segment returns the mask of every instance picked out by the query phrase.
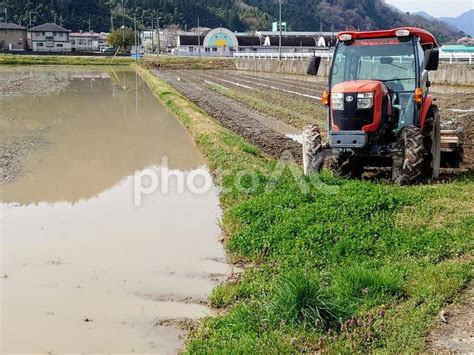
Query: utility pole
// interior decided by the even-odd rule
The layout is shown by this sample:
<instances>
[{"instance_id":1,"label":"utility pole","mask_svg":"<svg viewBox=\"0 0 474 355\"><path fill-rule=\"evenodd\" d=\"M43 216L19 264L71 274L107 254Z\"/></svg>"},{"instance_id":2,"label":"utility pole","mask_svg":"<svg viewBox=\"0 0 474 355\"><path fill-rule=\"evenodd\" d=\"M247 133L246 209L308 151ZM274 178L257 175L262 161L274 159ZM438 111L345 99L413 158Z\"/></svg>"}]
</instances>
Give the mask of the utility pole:
<instances>
[{"instance_id":1,"label":"utility pole","mask_svg":"<svg viewBox=\"0 0 474 355\"><path fill-rule=\"evenodd\" d=\"M29 28L32 28L32 24L31 11L29 13Z\"/></svg>"},{"instance_id":2,"label":"utility pole","mask_svg":"<svg viewBox=\"0 0 474 355\"><path fill-rule=\"evenodd\" d=\"M138 58L138 54L137 41L137 28L136 19L136 15L135 13L134 20L134 32L135 48L135 60L139 59Z\"/></svg>"},{"instance_id":3,"label":"utility pole","mask_svg":"<svg viewBox=\"0 0 474 355\"><path fill-rule=\"evenodd\" d=\"M125 53L125 35L124 31L125 27L125 19L124 0L122 0L122 46Z\"/></svg>"},{"instance_id":4,"label":"utility pole","mask_svg":"<svg viewBox=\"0 0 474 355\"><path fill-rule=\"evenodd\" d=\"M89 29L89 33L91 33L91 20L89 17L88 23Z\"/></svg>"},{"instance_id":5,"label":"utility pole","mask_svg":"<svg viewBox=\"0 0 474 355\"><path fill-rule=\"evenodd\" d=\"M155 53L154 40L154 33L155 35L154 28L154 22L152 18L151 23L151 40L152 44L151 49L151 53L153 54Z\"/></svg>"},{"instance_id":6,"label":"utility pole","mask_svg":"<svg viewBox=\"0 0 474 355\"><path fill-rule=\"evenodd\" d=\"M197 27L198 35L198 53L200 59L201 57L201 50L200 35L201 35L200 32L200 20L198 16L197 20L197 24L198 28Z\"/></svg>"},{"instance_id":7,"label":"utility pole","mask_svg":"<svg viewBox=\"0 0 474 355\"><path fill-rule=\"evenodd\" d=\"M282 56L282 0L278 0L279 2L279 59L281 62Z\"/></svg>"},{"instance_id":8,"label":"utility pole","mask_svg":"<svg viewBox=\"0 0 474 355\"><path fill-rule=\"evenodd\" d=\"M60 26L63 26L63 18L61 14L59 18Z\"/></svg>"},{"instance_id":9,"label":"utility pole","mask_svg":"<svg viewBox=\"0 0 474 355\"><path fill-rule=\"evenodd\" d=\"M158 17L157 22L157 47L158 45L157 52L158 56L160 55L161 51L161 46L160 29L160 21L161 17Z\"/></svg>"},{"instance_id":10,"label":"utility pole","mask_svg":"<svg viewBox=\"0 0 474 355\"><path fill-rule=\"evenodd\" d=\"M111 32L115 31L114 30L113 15L111 12Z\"/></svg>"},{"instance_id":11,"label":"utility pole","mask_svg":"<svg viewBox=\"0 0 474 355\"><path fill-rule=\"evenodd\" d=\"M7 23L8 21L8 14L6 6L4 10L5 15L4 18L4 22Z\"/></svg>"}]
</instances>

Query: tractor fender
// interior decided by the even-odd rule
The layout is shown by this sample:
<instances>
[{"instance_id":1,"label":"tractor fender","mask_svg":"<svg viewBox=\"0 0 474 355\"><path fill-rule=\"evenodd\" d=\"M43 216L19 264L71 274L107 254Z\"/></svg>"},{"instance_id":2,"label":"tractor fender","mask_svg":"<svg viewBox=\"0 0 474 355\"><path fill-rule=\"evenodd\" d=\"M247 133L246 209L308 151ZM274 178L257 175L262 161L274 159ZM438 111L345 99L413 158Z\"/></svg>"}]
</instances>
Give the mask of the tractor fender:
<instances>
[{"instance_id":1,"label":"tractor fender","mask_svg":"<svg viewBox=\"0 0 474 355\"><path fill-rule=\"evenodd\" d=\"M420 127L423 131L427 117L429 110L432 105L434 101L434 96L430 95L427 95L424 101L420 110L419 117L419 118Z\"/></svg>"}]
</instances>

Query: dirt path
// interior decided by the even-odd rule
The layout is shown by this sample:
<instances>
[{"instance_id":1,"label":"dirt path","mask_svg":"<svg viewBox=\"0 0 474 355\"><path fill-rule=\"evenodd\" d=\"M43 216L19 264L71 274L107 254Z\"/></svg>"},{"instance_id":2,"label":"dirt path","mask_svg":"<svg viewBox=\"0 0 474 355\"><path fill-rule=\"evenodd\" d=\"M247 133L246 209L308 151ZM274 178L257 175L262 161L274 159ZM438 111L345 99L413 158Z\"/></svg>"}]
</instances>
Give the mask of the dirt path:
<instances>
[{"instance_id":1,"label":"dirt path","mask_svg":"<svg viewBox=\"0 0 474 355\"><path fill-rule=\"evenodd\" d=\"M474 353L474 288L472 284L471 286L459 304L448 308L440 314L439 320L435 328L428 338L427 343L428 350L437 353L455 353L470 354Z\"/></svg>"},{"instance_id":2,"label":"dirt path","mask_svg":"<svg viewBox=\"0 0 474 355\"><path fill-rule=\"evenodd\" d=\"M209 89L204 86L181 77L178 72L154 71L155 75L159 76L167 81L180 92L207 112L219 121L224 127L228 128L244 137L254 144L260 147L264 152L277 158L281 157L284 152L290 152L294 159L300 162L302 158L301 145L292 139L270 128L262 122L269 119L268 118L223 95Z\"/></svg>"}]
</instances>

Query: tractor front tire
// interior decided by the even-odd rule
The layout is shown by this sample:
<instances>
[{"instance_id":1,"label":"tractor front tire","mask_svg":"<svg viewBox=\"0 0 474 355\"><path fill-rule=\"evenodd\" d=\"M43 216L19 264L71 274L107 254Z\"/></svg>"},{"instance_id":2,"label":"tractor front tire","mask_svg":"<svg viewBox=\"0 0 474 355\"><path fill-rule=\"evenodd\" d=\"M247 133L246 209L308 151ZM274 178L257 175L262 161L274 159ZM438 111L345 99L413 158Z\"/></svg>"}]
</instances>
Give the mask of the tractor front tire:
<instances>
[{"instance_id":1,"label":"tractor front tire","mask_svg":"<svg viewBox=\"0 0 474 355\"><path fill-rule=\"evenodd\" d=\"M413 183L422 175L423 167L426 151L424 145L424 138L422 130L420 128L413 126L405 126L401 131L398 140L398 144L400 148L401 155L398 163L395 158L392 173L393 180L396 184L405 185Z\"/></svg>"},{"instance_id":2,"label":"tractor front tire","mask_svg":"<svg viewBox=\"0 0 474 355\"><path fill-rule=\"evenodd\" d=\"M322 141L322 137L320 131L319 126L315 125L309 125L304 128L303 133L303 156L304 174L307 175L311 173L320 171L324 163L325 158L324 153L325 148Z\"/></svg>"}]
</instances>

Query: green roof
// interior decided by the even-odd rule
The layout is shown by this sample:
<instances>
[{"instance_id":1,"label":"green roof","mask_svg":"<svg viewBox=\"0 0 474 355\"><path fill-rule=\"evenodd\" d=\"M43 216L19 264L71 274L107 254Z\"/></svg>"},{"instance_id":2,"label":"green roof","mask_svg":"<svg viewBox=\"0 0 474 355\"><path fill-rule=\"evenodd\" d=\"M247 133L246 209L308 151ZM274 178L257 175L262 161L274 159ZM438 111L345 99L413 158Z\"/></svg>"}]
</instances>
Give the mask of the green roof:
<instances>
[{"instance_id":1,"label":"green roof","mask_svg":"<svg viewBox=\"0 0 474 355\"><path fill-rule=\"evenodd\" d=\"M474 46L454 45L444 45L439 49L444 52L461 52L474 53Z\"/></svg>"}]
</instances>

